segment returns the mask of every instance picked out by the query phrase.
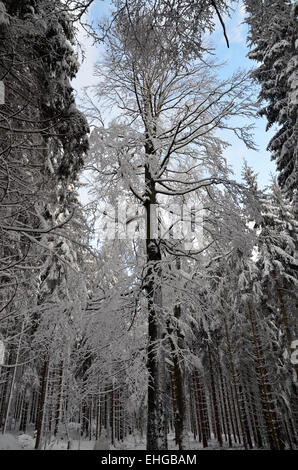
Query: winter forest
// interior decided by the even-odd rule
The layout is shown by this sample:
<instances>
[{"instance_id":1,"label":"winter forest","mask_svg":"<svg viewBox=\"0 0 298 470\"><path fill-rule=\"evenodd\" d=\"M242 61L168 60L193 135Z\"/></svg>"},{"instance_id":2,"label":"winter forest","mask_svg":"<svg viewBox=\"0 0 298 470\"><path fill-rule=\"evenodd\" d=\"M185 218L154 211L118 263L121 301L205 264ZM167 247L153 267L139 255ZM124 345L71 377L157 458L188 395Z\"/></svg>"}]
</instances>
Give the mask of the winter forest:
<instances>
[{"instance_id":1,"label":"winter forest","mask_svg":"<svg viewBox=\"0 0 298 470\"><path fill-rule=\"evenodd\" d=\"M298 447L298 0L88 0L0 0L0 449L137 449L158 450L215 449L290 450ZM276 169L269 186L260 187L256 169L244 161L241 178L235 177L224 153L234 139L257 151L253 126L259 116L265 119L268 131L263 137ZM216 26L227 49L231 39L226 19L239 8L245 9L246 39L250 70L241 70L241 62L228 77L222 73L210 39ZM101 53L92 73L95 78L79 97L72 84L85 57L78 33L83 32ZM235 161L244 158L235 152Z\"/></svg>"}]
</instances>

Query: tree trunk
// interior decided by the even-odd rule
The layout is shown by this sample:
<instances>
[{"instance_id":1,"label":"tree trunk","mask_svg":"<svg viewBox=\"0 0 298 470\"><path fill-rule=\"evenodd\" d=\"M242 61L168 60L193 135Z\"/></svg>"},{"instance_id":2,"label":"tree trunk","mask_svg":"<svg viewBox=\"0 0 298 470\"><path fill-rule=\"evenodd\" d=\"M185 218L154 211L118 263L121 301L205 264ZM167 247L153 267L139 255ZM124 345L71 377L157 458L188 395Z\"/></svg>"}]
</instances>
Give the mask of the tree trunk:
<instances>
[{"instance_id":1,"label":"tree trunk","mask_svg":"<svg viewBox=\"0 0 298 470\"><path fill-rule=\"evenodd\" d=\"M221 366L219 363L219 380L222 394L223 408L226 423L227 435L228 439L229 447L232 447L231 431L230 426L229 420L228 409L226 399L226 391L225 391L223 379Z\"/></svg>"},{"instance_id":2,"label":"tree trunk","mask_svg":"<svg viewBox=\"0 0 298 470\"><path fill-rule=\"evenodd\" d=\"M239 392L240 406L243 423L245 433L249 449L253 449L253 445L250 432L249 425L248 417L246 407L245 405L246 403L244 392L244 388L241 383L240 385L239 383Z\"/></svg>"},{"instance_id":3,"label":"tree trunk","mask_svg":"<svg viewBox=\"0 0 298 470\"><path fill-rule=\"evenodd\" d=\"M36 429L36 436L35 449L38 450L40 449L42 432L43 422L44 416L44 412L46 396L47 384L49 365L48 359L45 359L43 365L42 373L41 378L41 384L40 395L37 414Z\"/></svg>"},{"instance_id":4,"label":"tree trunk","mask_svg":"<svg viewBox=\"0 0 298 470\"><path fill-rule=\"evenodd\" d=\"M183 366L179 361L177 356L174 356L173 361L174 365L174 369L173 373L174 377L174 391L176 408L174 416L176 436L176 442L178 446L179 450L185 450L188 448L187 435L187 425L186 421L187 417L186 412L185 393L184 374L182 368Z\"/></svg>"},{"instance_id":5,"label":"tree trunk","mask_svg":"<svg viewBox=\"0 0 298 470\"><path fill-rule=\"evenodd\" d=\"M171 356L173 363L173 380L175 404L174 420L175 428L176 440L179 450L186 450L188 447L187 422L187 413L185 395L185 375L184 360L182 356L182 352L184 348L184 336L179 327L179 322L181 315L181 305L177 304L174 308L174 325L172 325L170 319L169 320L167 326L168 334L172 353ZM177 268L180 269L180 260L177 260ZM175 335L176 339L174 342L172 335Z\"/></svg>"},{"instance_id":6,"label":"tree trunk","mask_svg":"<svg viewBox=\"0 0 298 470\"><path fill-rule=\"evenodd\" d=\"M146 200L145 204L146 214L146 252L147 258L146 291L148 306L148 346L147 357L148 381L148 406L147 429L147 450L167 450L167 437L165 408L164 404L165 398L164 390L165 382L164 359L159 350L160 343L162 339L162 302L161 279L161 254L159 244L155 230L155 214L154 209L156 202L156 197L155 184L151 176L148 162L145 167ZM154 149L148 142L145 146L147 158L154 156Z\"/></svg>"},{"instance_id":7,"label":"tree trunk","mask_svg":"<svg viewBox=\"0 0 298 470\"><path fill-rule=\"evenodd\" d=\"M188 382L188 387L190 400L190 407L189 411L190 415L191 431L192 431L194 440L196 440L198 432L197 429L197 424L195 408L195 399L193 391L193 389L191 381L191 377L189 377Z\"/></svg>"},{"instance_id":8,"label":"tree trunk","mask_svg":"<svg viewBox=\"0 0 298 470\"><path fill-rule=\"evenodd\" d=\"M21 416L20 421L20 425L19 430L25 433L27 428L28 415L29 403L28 399L26 396L26 391L25 389L24 398L24 399L22 403Z\"/></svg>"},{"instance_id":9,"label":"tree trunk","mask_svg":"<svg viewBox=\"0 0 298 470\"><path fill-rule=\"evenodd\" d=\"M58 387L57 398L55 414L55 423L54 436L56 436L58 432L60 419L63 395L62 391L63 389L63 382L64 368L64 364L63 359L60 364L59 373L59 382Z\"/></svg>"},{"instance_id":10,"label":"tree trunk","mask_svg":"<svg viewBox=\"0 0 298 470\"><path fill-rule=\"evenodd\" d=\"M207 437L208 433L205 420L206 418L204 407L203 391L202 389L201 382L199 376L199 374L197 370L195 370L194 375L196 387L197 397L199 419L201 432L203 448L209 447L208 446L208 439Z\"/></svg>"},{"instance_id":11,"label":"tree trunk","mask_svg":"<svg viewBox=\"0 0 298 470\"><path fill-rule=\"evenodd\" d=\"M232 352L229 333L226 319L224 311L223 310L224 316L224 323L226 339L228 354L230 364L231 368L233 384L234 391L237 410L238 412L241 430L242 437L245 450L246 448L247 450L247 441L245 432L244 428L243 419L241 412L239 396L237 385L237 380L236 373L234 365Z\"/></svg>"},{"instance_id":12,"label":"tree trunk","mask_svg":"<svg viewBox=\"0 0 298 470\"><path fill-rule=\"evenodd\" d=\"M223 444L221 431L220 420L219 416L218 403L216 393L215 381L213 367L210 346L208 345L209 367L210 371L210 375L211 389L213 405L214 415L215 424L216 436L220 446L221 448Z\"/></svg>"},{"instance_id":13,"label":"tree trunk","mask_svg":"<svg viewBox=\"0 0 298 470\"><path fill-rule=\"evenodd\" d=\"M240 442L239 435L238 425L237 421L236 410L231 408L231 403L229 389L226 378L224 377L225 386L227 393L227 402L229 413L231 424L233 435L234 441L236 444L236 436L238 437L238 441ZM234 415L233 413L234 410Z\"/></svg>"},{"instance_id":14,"label":"tree trunk","mask_svg":"<svg viewBox=\"0 0 298 470\"><path fill-rule=\"evenodd\" d=\"M20 350L24 327L25 320L23 320L22 327L19 338L16 356L15 360L15 364L13 370L13 374L10 389L8 403L6 411L6 414L3 429L3 434L7 433L6 432L9 416L12 400L14 391L14 387L16 375L18 364L20 354Z\"/></svg>"},{"instance_id":15,"label":"tree trunk","mask_svg":"<svg viewBox=\"0 0 298 470\"><path fill-rule=\"evenodd\" d=\"M255 321L250 304L248 304L248 312L251 325L253 341L255 350L255 354L256 370L260 391L262 407L268 435L270 447L271 450L283 450L284 446L281 437L281 432L276 411L273 394L268 372L266 367L264 355L262 347L256 328Z\"/></svg>"},{"instance_id":16,"label":"tree trunk","mask_svg":"<svg viewBox=\"0 0 298 470\"><path fill-rule=\"evenodd\" d=\"M97 396L96 399L96 423L95 440L97 441L99 437L100 423L100 411L101 413L100 404L100 396Z\"/></svg>"},{"instance_id":17,"label":"tree trunk","mask_svg":"<svg viewBox=\"0 0 298 470\"><path fill-rule=\"evenodd\" d=\"M114 391L113 388L111 392L110 409L110 420L111 438L111 444L114 445L114 432L115 434L114 425L114 414L115 416L114 409L114 405L115 399L114 395Z\"/></svg>"}]
</instances>

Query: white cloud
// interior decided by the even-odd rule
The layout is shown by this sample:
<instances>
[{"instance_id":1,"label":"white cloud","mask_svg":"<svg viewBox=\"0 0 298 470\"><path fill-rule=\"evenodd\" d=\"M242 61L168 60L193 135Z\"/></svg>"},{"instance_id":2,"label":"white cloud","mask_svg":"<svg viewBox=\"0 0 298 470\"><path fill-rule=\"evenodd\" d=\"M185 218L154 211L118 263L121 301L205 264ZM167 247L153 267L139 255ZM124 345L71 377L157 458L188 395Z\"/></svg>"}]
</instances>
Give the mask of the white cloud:
<instances>
[{"instance_id":1,"label":"white cloud","mask_svg":"<svg viewBox=\"0 0 298 470\"><path fill-rule=\"evenodd\" d=\"M231 24L230 24L228 29L228 33L231 43L241 43L245 42L246 38L246 28L244 23L245 13L245 8L243 4L241 4L236 11L234 16L231 19Z\"/></svg>"}]
</instances>

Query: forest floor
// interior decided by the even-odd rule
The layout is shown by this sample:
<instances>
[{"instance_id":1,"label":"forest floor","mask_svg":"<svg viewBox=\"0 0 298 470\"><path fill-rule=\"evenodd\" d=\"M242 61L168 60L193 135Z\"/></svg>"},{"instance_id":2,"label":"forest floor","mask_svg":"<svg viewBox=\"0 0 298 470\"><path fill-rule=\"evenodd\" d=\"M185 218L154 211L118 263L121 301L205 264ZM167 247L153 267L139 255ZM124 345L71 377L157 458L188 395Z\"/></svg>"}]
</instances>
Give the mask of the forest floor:
<instances>
[{"instance_id":1,"label":"forest floor","mask_svg":"<svg viewBox=\"0 0 298 470\"><path fill-rule=\"evenodd\" d=\"M30 450L34 449L35 439L32 435L28 434L12 433L14 432L0 435L0 450ZM130 434L124 442L117 442L115 446L111 446L109 450L146 450L146 445L145 440ZM228 443L226 441L221 449L218 443L215 439L208 440L208 448L203 449L202 443L194 440L190 437L189 442L189 450L241 450L243 447L237 443L233 444L232 449L228 447ZM68 441L64 438L57 439L52 438L42 448L46 450L67 450ZM71 439L71 450L92 450L96 441L93 440L80 439L82 440ZM174 440L174 435L170 434L168 440L169 450L177 450Z\"/></svg>"}]
</instances>

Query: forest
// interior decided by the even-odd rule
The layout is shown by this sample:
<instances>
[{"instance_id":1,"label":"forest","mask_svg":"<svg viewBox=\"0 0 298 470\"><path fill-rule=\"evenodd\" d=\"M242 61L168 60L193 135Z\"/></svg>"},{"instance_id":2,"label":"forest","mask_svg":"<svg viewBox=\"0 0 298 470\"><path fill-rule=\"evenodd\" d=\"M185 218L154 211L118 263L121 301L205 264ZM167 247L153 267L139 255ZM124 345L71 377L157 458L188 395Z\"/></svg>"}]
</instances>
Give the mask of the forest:
<instances>
[{"instance_id":1,"label":"forest","mask_svg":"<svg viewBox=\"0 0 298 470\"><path fill-rule=\"evenodd\" d=\"M111 449L184 450L191 449L298 450L298 29L298 0L41 0L0 0L0 449ZM234 138L255 151L254 122L263 116L270 134L263 135L276 169L269 186L261 188L255 168L244 161L241 178L236 178L224 154ZM216 58L210 38L217 26L227 50L231 39L226 19L239 8L244 9L251 70L241 70L241 62L229 77L222 73L222 65ZM72 87L85 53L79 39L81 31L101 53L92 73L96 84L86 87L80 97Z\"/></svg>"}]
</instances>

